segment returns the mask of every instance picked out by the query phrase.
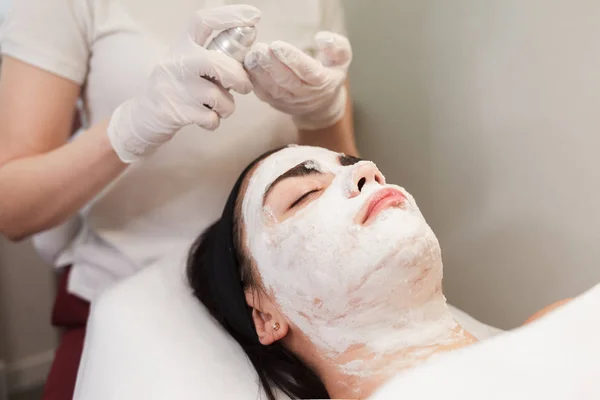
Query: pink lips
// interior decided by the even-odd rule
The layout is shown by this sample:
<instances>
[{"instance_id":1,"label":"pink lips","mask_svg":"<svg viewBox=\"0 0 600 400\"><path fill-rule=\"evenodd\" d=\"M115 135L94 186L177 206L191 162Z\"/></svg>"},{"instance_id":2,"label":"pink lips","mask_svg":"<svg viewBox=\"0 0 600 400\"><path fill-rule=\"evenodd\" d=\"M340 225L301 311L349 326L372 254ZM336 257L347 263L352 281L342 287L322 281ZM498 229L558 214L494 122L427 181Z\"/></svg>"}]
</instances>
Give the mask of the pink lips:
<instances>
[{"instance_id":1,"label":"pink lips","mask_svg":"<svg viewBox=\"0 0 600 400\"><path fill-rule=\"evenodd\" d=\"M390 207L397 207L402 205L406 200L405 195L397 189L393 188L386 188L374 193L363 208L364 212L362 220L363 225L367 223L382 211Z\"/></svg>"}]
</instances>

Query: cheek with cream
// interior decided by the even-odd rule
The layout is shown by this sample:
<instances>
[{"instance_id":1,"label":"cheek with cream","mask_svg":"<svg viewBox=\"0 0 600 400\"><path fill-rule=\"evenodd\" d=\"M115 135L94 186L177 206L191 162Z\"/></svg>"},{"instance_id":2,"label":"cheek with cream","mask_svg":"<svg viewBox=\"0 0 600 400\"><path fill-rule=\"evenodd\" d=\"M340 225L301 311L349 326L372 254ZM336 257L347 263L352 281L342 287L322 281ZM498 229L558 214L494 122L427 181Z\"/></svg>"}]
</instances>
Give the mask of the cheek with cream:
<instances>
[{"instance_id":1,"label":"cheek with cream","mask_svg":"<svg viewBox=\"0 0 600 400\"><path fill-rule=\"evenodd\" d=\"M383 337L391 337L390 333L411 326L411 310L422 309L435 296L440 294L442 267L439 245L435 236L425 221L412 197L398 186L408 200L400 207L389 208L378 214L370 225L364 226L355 223L356 216L372 195L385 186L375 182L365 185L358 196L350 198L355 170L363 163L342 167L336 161L337 154L321 149L293 147L278 152L264 160L252 176L243 203L243 213L248 247L266 289L272 294L287 318L328 355L334 357L357 345L370 347L374 352L385 352L395 346L416 344L377 340ZM262 195L270 183L282 173L307 159L315 160L321 168L336 175L333 182L321 196L292 217L278 224L268 209L262 206ZM413 339L396 335L398 341L409 342Z\"/></svg>"}]
</instances>

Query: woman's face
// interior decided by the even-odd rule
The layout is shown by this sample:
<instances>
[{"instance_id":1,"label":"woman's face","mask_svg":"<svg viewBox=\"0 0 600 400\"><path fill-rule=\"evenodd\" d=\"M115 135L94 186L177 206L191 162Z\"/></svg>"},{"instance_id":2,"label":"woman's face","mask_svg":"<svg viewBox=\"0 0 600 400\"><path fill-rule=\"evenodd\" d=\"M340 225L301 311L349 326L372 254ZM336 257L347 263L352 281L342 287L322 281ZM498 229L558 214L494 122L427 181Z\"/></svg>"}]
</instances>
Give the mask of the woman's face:
<instances>
[{"instance_id":1,"label":"woman's face","mask_svg":"<svg viewBox=\"0 0 600 400\"><path fill-rule=\"evenodd\" d=\"M268 157L260 163L251 176L242 203L245 243L267 293L276 301L283 314L318 346L333 354L340 354L353 345L363 345L369 340L365 336L382 329L395 329L404 322L396 320L395 311L424 303L441 288L441 258L437 240L422 216L412 196L398 186L386 184L384 177L373 163L338 154L321 148L295 146L286 148Z\"/></svg>"}]
</instances>

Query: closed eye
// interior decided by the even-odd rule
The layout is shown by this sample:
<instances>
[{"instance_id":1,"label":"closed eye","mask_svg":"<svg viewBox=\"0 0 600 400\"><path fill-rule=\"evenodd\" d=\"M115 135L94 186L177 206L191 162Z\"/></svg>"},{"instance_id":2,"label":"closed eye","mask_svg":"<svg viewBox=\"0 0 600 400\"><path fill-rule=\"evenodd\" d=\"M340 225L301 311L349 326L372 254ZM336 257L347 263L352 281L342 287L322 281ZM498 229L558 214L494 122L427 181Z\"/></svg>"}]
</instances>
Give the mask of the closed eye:
<instances>
[{"instance_id":1,"label":"closed eye","mask_svg":"<svg viewBox=\"0 0 600 400\"><path fill-rule=\"evenodd\" d=\"M299 205L309 198L309 196L320 191L320 189L315 189L306 193L301 196L290 205L289 209L291 209Z\"/></svg>"}]
</instances>

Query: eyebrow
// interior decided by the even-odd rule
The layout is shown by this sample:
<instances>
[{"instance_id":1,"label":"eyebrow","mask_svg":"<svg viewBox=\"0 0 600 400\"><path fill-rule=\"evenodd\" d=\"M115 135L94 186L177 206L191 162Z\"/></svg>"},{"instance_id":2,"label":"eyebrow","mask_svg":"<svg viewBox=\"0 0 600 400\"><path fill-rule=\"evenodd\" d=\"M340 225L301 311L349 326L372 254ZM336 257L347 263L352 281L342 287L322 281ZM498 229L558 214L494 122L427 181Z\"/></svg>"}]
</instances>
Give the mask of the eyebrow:
<instances>
[{"instance_id":1,"label":"eyebrow","mask_svg":"<svg viewBox=\"0 0 600 400\"><path fill-rule=\"evenodd\" d=\"M342 166L348 166L353 165L363 160L357 157L347 155L343 154L338 155L338 160Z\"/></svg>"},{"instance_id":2,"label":"eyebrow","mask_svg":"<svg viewBox=\"0 0 600 400\"><path fill-rule=\"evenodd\" d=\"M269 194L275 187L279 183L286 179L297 177L324 174L318 169L319 165L315 160L307 160L293 167L275 179L267 188L263 196L263 204L264 204ZM346 166L355 164L361 161L361 159L353 156L349 156L341 153L338 157L339 165Z\"/></svg>"},{"instance_id":3,"label":"eyebrow","mask_svg":"<svg viewBox=\"0 0 600 400\"><path fill-rule=\"evenodd\" d=\"M276 185L287 179L297 177L313 175L319 175L323 173L313 166L318 165L314 160L308 160L301 163L290 169L275 179L267 188L263 196L263 205L271 191L275 188Z\"/></svg>"}]
</instances>

